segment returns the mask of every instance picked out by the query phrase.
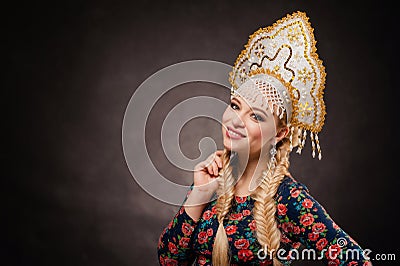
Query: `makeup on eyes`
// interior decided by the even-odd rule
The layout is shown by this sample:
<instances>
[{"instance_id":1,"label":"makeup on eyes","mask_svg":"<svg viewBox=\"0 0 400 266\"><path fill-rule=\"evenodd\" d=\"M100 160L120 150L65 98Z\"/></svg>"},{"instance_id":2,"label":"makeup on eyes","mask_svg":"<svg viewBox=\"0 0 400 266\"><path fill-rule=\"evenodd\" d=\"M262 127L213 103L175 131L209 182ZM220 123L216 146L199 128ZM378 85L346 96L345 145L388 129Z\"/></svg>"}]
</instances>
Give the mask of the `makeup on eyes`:
<instances>
[{"instance_id":1,"label":"makeup on eyes","mask_svg":"<svg viewBox=\"0 0 400 266\"><path fill-rule=\"evenodd\" d=\"M250 108L256 110L257 110L262 113L263 115L261 115L256 113L252 113L251 115L255 115L256 117L254 119L260 122L262 122L266 120L263 117L263 116L268 117L268 115L262 109L255 107ZM234 97L231 101L230 105L232 109L237 110L237 109L233 107L236 106L239 108L240 108L240 102L235 98ZM237 103L233 102L235 101L239 103Z\"/></svg>"}]
</instances>

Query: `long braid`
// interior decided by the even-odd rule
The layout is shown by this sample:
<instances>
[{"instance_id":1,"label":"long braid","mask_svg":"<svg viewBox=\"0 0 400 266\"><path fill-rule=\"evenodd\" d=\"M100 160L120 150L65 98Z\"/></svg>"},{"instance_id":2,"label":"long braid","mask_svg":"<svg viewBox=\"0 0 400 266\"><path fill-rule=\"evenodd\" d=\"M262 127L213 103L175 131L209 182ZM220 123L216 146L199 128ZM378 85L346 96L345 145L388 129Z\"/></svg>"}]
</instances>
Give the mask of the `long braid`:
<instances>
[{"instance_id":1,"label":"long braid","mask_svg":"<svg viewBox=\"0 0 400 266\"><path fill-rule=\"evenodd\" d=\"M215 238L213 249L212 259L213 265L218 266L224 266L229 265L230 260L228 255L229 251L229 245L225 229L223 223L225 217L229 212L234 195L235 178L232 173L232 167L230 164L230 156L231 152L225 149L222 157L223 163L221 178L219 178L218 197L216 205L217 213L217 217L219 225Z\"/></svg>"},{"instance_id":2,"label":"long braid","mask_svg":"<svg viewBox=\"0 0 400 266\"><path fill-rule=\"evenodd\" d=\"M275 265L282 265L276 257L276 252L279 248L280 244L281 234L275 217L276 209L275 195L276 195L278 188L285 176L289 174L288 167L289 169L289 158L288 160L290 142L285 138L277 149L276 159L277 163L273 171L264 171L261 178L262 178L261 183L253 196L255 200L253 212L253 216L256 222L256 233L258 241L268 256L273 259Z\"/></svg>"},{"instance_id":3,"label":"long braid","mask_svg":"<svg viewBox=\"0 0 400 266\"><path fill-rule=\"evenodd\" d=\"M290 175L288 170L289 166L290 142L289 137L285 137L277 146L276 165L273 171L264 171L262 175L262 181L260 185L252 196L255 200L254 207L252 211L254 219L256 222L256 233L257 239L263 248L267 248L267 251L277 251L280 245L281 235L275 216L276 208L275 196L280 185L285 175ZM215 238L212 256L212 263L216 266L225 266L230 264L229 249L229 244L223 224L224 218L229 212L234 195L234 186L236 181L230 159L231 152L225 149L222 157L223 161L223 167L220 172L218 192L219 196L216 203L217 213L217 217L219 224ZM299 132L296 128L292 136L294 140L292 145L297 147L298 143L297 138L294 138ZM278 266L282 265L276 257L276 252L273 256L274 265Z\"/></svg>"}]
</instances>

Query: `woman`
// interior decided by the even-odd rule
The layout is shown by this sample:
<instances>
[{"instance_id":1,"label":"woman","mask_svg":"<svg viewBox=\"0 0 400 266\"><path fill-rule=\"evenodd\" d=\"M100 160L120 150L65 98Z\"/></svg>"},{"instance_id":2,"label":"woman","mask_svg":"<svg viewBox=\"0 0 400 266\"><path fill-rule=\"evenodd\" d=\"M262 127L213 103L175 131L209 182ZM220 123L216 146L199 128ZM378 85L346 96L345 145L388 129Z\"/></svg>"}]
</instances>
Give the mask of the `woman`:
<instances>
[{"instance_id":1,"label":"woman","mask_svg":"<svg viewBox=\"0 0 400 266\"><path fill-rule=\"evenodd\" d=\"M230 76L232 87L231 103L222 116L222 129L224 149L215 152L206 160L195 167L193 184L179 211L161 234L158 245L159 261L161 265L211 265L289 265L294 260L320 260L329 265L371 265L368 258L359 245L333 221L326 211L310 194L306 186L293 178L289 171L289 154L296 145L300 154L309 130L311 138L313 155L318 151L318 158L322 159L318 136L324 122L325 106L322 98L325 80L325 70L316 53L313 31L306 15L301 12L296 12L276 22L273 26L260 29L250 36L248 43L236 61Z\"/></svg>"}]
</instances>

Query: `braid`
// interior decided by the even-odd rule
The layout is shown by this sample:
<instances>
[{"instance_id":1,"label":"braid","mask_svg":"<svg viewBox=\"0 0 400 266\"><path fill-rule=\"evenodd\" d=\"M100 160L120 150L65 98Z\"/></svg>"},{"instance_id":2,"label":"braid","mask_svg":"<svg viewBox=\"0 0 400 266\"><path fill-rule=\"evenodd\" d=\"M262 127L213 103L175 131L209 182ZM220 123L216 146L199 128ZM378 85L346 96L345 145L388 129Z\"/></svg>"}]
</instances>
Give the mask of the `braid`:
<instances>
[{"instance_id":1,"label":"braid","mask_svg":"<svg viewBox=\"0 0 400 266\"><path fill-rule=\"evenodd\" d=\"M257 231L256 232L257 238L265 252L272 258L273 255L274 265L281 265L281 264L275 255L280 245L281 234L275 217L276 209L275 195L276 195L278 188L284 177L289 174L288 167L289 169L289 158L288 158L290 146L289 140L287 138L283 140L277 148L277 152L276 156L277 164L273 171L264 171L262 175L262 180L260 186L256 189L254 197L255 200L253 212L253 216L256 222Z\"/></svg>"},{"instance_id":2,"label":"braid","mask_svg":"<svg viewBox=\"0 0 400 266\"><path fill-rule=\"evenodd\" d=\"M252 196L255 200L254 207L252 211L257 228L256 233L257 239L263 248L268 248L264 251L277 251L280 245L281 234L277 222L275 218L276 208L275 196L279 186L286 175L290 175L288 170L289 164L290 143L289 138L284 138L277 146L276 161L276 165L273 171L264 171L262 175L262 181L260 185ZM235 184L236 182L234 168L234 162L230 160L231 151L225 149L222 157L223 163L223 167L220 172L217 204L216 202L217 216L219 224L215 237L212 255L212 263L216 266L225 266L230 264L229 251L229 243L223 223L225 217L229 212L234 195ZM278 266L282 265L274 253L273 264ZM297 136L297 129L292 136ZM292 144L297 147L297 141Z\"/></svg>"},{"instance_id":3,"label":"braid","mask_svg":"<svg viewBox=\"0 0 400 266\"><path fill-rule=\"evenodd\" d=\"M223 160L222 176L219 178L218 197L216 205L217 213L217 217L219 225L215 238L212 257L213 265L218 266L222 266L229 265L229 258L228 254L229 250L229 245L225 229L223 223L225 217L228 213L230 209L232 201L234 197L234 193L235 179L232 173L232 167L230 164L230 156L231 152L225 149L222 160Z\"/></svg>"}]
</instances>

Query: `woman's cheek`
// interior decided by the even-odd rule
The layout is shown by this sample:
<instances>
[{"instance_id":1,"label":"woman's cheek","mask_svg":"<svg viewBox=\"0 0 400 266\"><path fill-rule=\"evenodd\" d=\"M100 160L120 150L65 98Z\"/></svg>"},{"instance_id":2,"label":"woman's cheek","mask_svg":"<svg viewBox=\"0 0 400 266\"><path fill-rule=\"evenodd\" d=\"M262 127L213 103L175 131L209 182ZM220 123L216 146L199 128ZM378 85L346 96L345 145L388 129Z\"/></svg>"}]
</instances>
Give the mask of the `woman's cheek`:
<instances>
[{"instance_id":1,"label":"woman's cheek","mask_svg":"<svg viewBox=\"0 0 400 266\"><path fill-rule=\"evenodd\" d=\"M232 119L233 113L230 109L231 108L227 108L223 114L222 119L222 123L225 123Z\"/></svg>"},{"instance_id":2,"label":"woman's cheek","mask_svg":"<svg viewBox=\"0 0 400 266\"><path fill-rule=\"evenodd\" d=\"M252 140L255 141L261 140L261 136L262 136L261 132L261 128L257 125L251 125L253 126L249 126L247 129L249 137L251 137Z\"/></svg>"}]
</instances>

